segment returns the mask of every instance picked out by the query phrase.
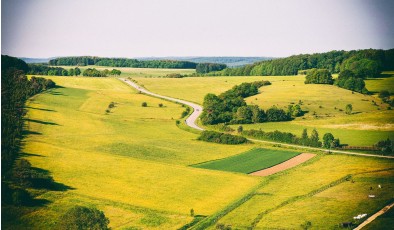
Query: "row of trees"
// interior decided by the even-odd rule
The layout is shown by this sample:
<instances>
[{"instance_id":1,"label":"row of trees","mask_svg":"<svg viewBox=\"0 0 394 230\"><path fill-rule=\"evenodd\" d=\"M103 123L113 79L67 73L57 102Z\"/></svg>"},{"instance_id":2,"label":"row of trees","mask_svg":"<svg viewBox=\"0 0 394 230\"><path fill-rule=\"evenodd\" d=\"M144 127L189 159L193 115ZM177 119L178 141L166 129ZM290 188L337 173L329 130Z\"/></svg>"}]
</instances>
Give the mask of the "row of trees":
<instances>
[{"instance_id":1,"label":"row of trees","mask_svg":"<svg viewBox=\"0 0 394 230\"><path fill-rule=\"evenodd\" d=\"M39 64L30 64L28 65L29 69L27 72L27 74L32 75L40 75L59 76L77 76L81 74L81 70L78 67L67 70L61 67L51 67L47 65Z\"/></svg>"},{"instance_id":2,"label":"row of trees","mask_svg":"<svg viewBox=\"0 0 394 230\"><path fill-rule=\"evenodd\" d=\"M196 69L197 63L186 61L164 60L142 60L123 58L106 58L86 56L80 57L66 57L56 58L49 61L49 65L54 65L54 66L58 65L75 66L75 65L80 66L94 65L99 66L124 67L143 68L164 68L187 69Z\"/></svg>"},{"instance_id":3,"label":"row of trees","mask_svg":"<svg viewBox=\"0 0 394 230\"><path fill-rule=\"evenodd\" d=\"M114 69L111 71L110 71L107 69L101 71L94 68L87 68L89 69L85 69L82 73L83 76L94 77L107 77L109 75L115 75L119 76L121 73L121 71L119 70Z\"/></svg>"},{"instance_id":4,"label":"row of trees","mask_svg":"<svg viewBox=\"0 0 394 230\"><path fill-rule=\"evenodd\" d=\"M24 133L24 122L23 117L26 112L24 105L28 98L45 90L55 87L57 86L52 80L48 79L33 77L29 80L25 74L29 69L26 63L19 59L12 57L2 55L1 60L2 64L1 77L1 89L2 93L1 108L1 131L2 139L1 143L2 187L2 201L9 204L20 205L27 204L30 200L30 196L26 189L28 186L40 186L52 182L52 177L33 170L30 164L27 160L23 159L16 160L19 154Z\"/></svg>"},{"instance_id":5,"label":"row of trees","mask_svg":"<svg viewBox=\"0 0 394 230\"><path fill-rule=\"evenodd\" d=\"M265 132L261 130L253 130L255 129L247 130L243 130L243 128L238 128L238 130L242 135L260 139L287 143L315 147L334 148L340 146L340 140L335 138L331 133L325 133L321 143L317 129L313 129L310 136L308 136L307 129L304 129L301 135L301 137L297 137L296 135L289 132L283 132L276 130L272 132Z\"/></svg>"},{"instance_id":6,"label":"row of trees","mask_svg":"<svg viewBox=\"0 0 394 230\"><path fill-rule=\"evenodd\" d=\"M198 74L202 74L207 73L214 71L219 71L224 69L228 67L227 66L226 64L212 63L198 63L196 67L196 71Z\"/></svg>"},{"instance_id":7,"label":"row of trees","mask_svg":"<svg viewBox=\"0 0 394 230\"><path fill-rule=\"evenodd\" d=\"M202 140L202 141L218 143L223 144L242 144L248 142L248 141L245 137L228 134L218 132L214 131L203 131L198 138L198 140Z\"/></svg>"},{"instance_id":8,"label":"row of trees","mask_svg":"<svg viewBox=\"0 0 394 230\"><path fill-rule=\"evenodd\" d=\"M363 77L377 77L381 71L394 69L394 49L386 50L382 50L366 49L368 50L348 51L333 51L325 53L293 55L289 57L263 61L237 68L227 68L221 71L209 73L208 75L219 76L257 76L296 75L301 70L314 69L312 68L323 69L327 69L331 73L338 73L341 71L348 69Z\"/></svg>"}]
</instances>

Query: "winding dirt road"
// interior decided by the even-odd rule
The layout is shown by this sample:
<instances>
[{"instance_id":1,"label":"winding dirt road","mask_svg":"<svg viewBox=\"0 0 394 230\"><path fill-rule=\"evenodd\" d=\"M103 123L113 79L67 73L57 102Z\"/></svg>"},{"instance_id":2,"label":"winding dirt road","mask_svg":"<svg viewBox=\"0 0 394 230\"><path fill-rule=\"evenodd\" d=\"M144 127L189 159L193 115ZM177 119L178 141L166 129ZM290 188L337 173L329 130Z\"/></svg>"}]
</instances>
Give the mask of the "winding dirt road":
<instances>
[{"instance_id":1,"label":"winding dirt road","mask_svg":"<svg viewBox=\"0 0 394 230\"><path fill-rule=\"evenodd\" d=\"M122 78L118 78L122 81L136 89L148 95L184 104L189 106L194 109L193 113L186 119L186 125L192 128L199 130L204 130L203 128L199 127L196 123L197 118L199 117L203 110L203 107L197 104L187 101L157 94L149 91L128 79ZM247 139L254 142L256 142L273 144L292 147L300 149L323 151L328 152L328 150L319 148L289 144L277 142L260 140L249 138ZM351 155L361 156L368 157L385 158L394 159L394 156L375 155L371 154L366 154L354 152L350 152L338 150L330 150L330 152Z\"/></svg>"},{"instance_id":2,"label":"winding dirt road","mask_svg":"<svg viewBox=\"0 0 394 230\"><path fill-rule=\"evenodd\" d=\"M120 78L122 81L138 90L145 94L164 99L176 102L187 105L193 108L193 112L192 113L186 120L186 125L187 125L192 128L199 130L204 130L203 128L199 127L196 123L197 118L199 117L203 110L203 107L197 104L187 101L157 94L149 91L130 80L124 78Z\"/></svg>"}]
</instances>

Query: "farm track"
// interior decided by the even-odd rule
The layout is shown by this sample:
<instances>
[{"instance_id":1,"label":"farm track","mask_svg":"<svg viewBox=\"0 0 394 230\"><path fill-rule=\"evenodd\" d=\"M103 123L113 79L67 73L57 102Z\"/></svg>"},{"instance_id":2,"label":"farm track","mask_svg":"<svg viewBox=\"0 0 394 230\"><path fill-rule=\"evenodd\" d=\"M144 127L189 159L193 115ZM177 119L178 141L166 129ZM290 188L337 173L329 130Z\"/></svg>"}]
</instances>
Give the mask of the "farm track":
<instances>
[{"instance_id":1,"label":"farm track","mask_svg":"<svg viewBox=\"0 0 394 230\"><path fill-rule=\"evenodd\" d=\"M317 154L303 153L301 154L296 156L292 158L277 165L272 166L272 167L257 171L249 174L249 175L260 176L268 176L276 173L296 166L314 157Z\"/></svg>"},{"instance_id":2,"label":"farm track","mask_svg":"<svg viewBox=\"0 0 394 230\"><path fill-rule=\"evenodd\" d=\"M123 78L118 78L123 82L131 86L137 90L148 95L159 98L187 105L193 108L193 113L185 120L186 124L190 127L201 131L205 129L199 127L196 123L197 118L200 116L203 110L203 107L197 104L187 101L166 96L157 94L149 91L135 83L130 80ZM310 150L329 152L325 149L317 148L313 147L303 146L291 144L287 144L279 142L268 141L260 140L250 138L246 138L249 140L255 142L274 144L284 146ZM394 156L389 156L369 154L360 153L354 152L350 152L338 150L330 150L331 153L336 153L350 155L369 157L383 158L394 159Z\"/></svg>"}]
</instances>

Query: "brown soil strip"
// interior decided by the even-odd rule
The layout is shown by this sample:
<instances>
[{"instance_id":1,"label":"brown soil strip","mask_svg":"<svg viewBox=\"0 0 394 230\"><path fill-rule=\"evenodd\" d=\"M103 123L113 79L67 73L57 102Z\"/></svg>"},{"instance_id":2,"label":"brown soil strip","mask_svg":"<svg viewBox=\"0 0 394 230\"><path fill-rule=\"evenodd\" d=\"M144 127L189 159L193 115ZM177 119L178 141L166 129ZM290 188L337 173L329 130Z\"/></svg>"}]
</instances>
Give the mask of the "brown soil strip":
<instances>
[{"instance_id":1,"label":"brown soil strip","mask_svg":"<svg viewBox=\"0 0 394 230\"><path fill-rule=\"evenodd\" d=\"M265 169L251 173L250 175L261 176L268 176L287 169L291 168L300 164L314 157L315 155L316 154L306 153L302 153L286 161L279 164L266 169Z\"/></svg>"}]
</instances>

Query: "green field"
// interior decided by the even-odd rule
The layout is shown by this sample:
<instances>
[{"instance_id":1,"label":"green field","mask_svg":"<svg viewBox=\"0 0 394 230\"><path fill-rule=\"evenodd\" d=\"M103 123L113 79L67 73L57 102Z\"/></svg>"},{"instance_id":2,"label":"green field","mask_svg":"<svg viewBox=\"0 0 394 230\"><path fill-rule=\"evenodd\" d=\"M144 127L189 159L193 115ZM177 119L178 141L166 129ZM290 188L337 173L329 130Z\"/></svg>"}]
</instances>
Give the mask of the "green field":
<instances>
[{"instance_id":1,"label":"green field","mask_svg":"<svg viewBox=\"0 0 394 230\"><path fill-rule=\"evenodd\" d=\"M286 151L282 151L266 149L257 148L248 151L237 155L222 159L199 164L193 166L195 167L209 169L226 171L244 173L249 173L268 168L281 163L289 159L298 155L300 153Z\"/></svg>"}]
</instances>

